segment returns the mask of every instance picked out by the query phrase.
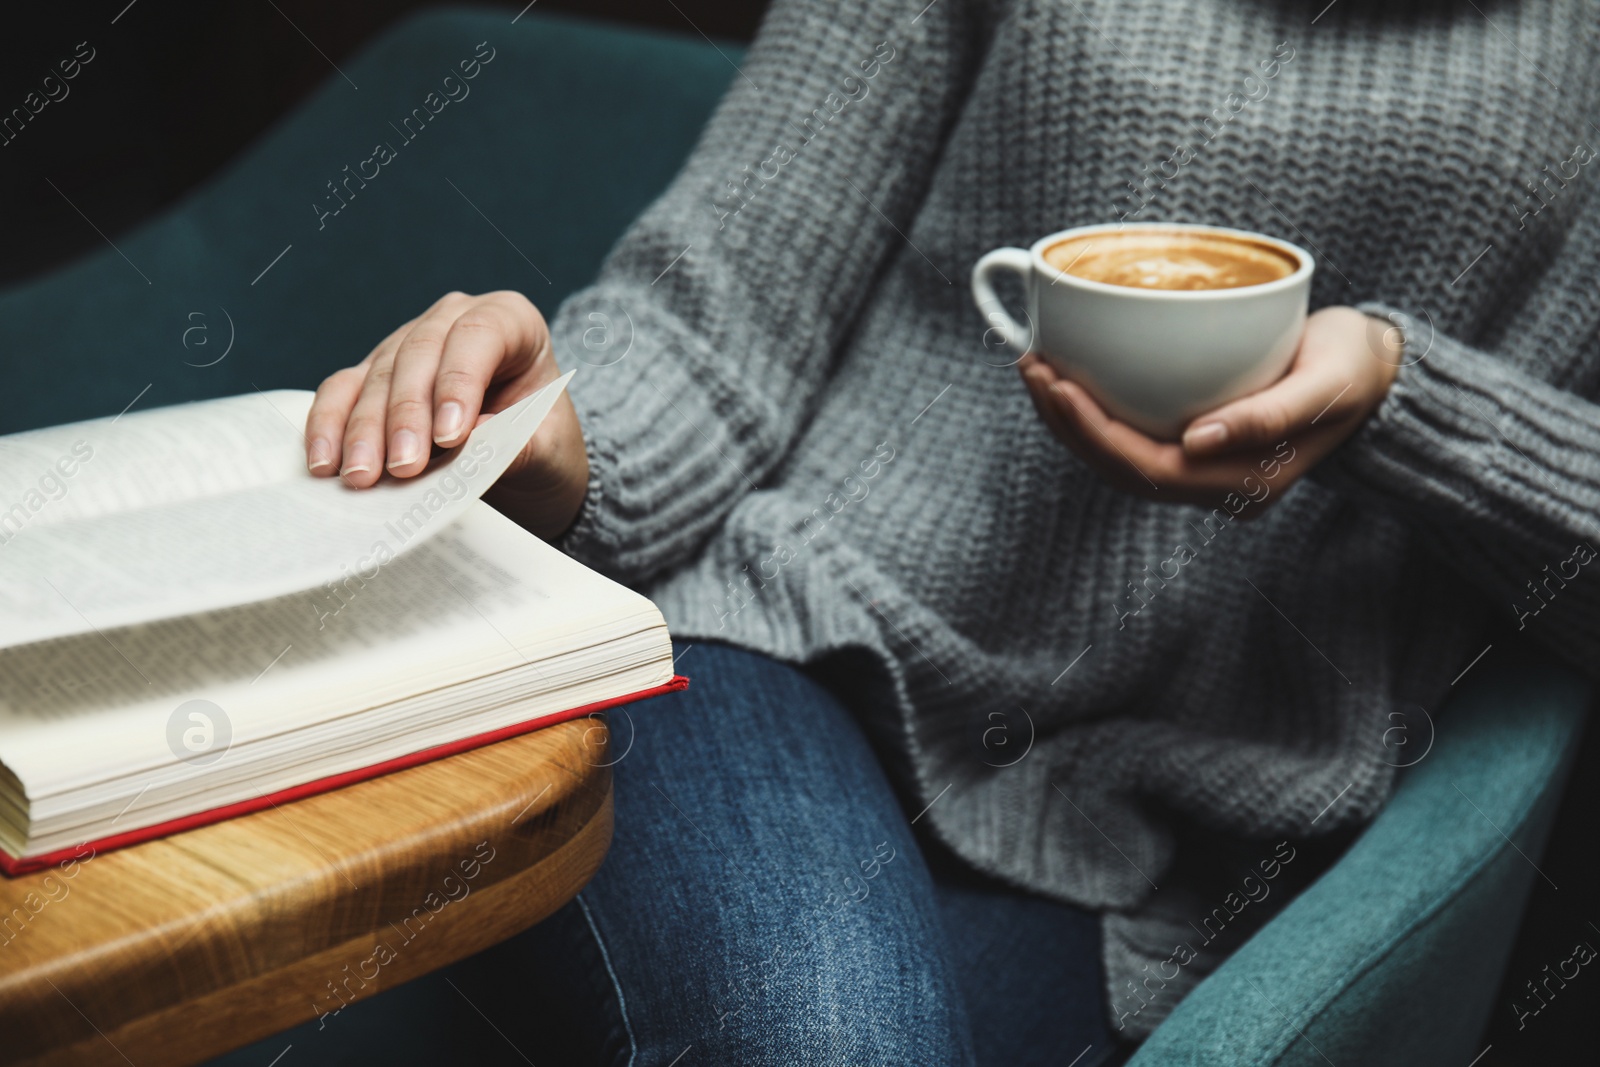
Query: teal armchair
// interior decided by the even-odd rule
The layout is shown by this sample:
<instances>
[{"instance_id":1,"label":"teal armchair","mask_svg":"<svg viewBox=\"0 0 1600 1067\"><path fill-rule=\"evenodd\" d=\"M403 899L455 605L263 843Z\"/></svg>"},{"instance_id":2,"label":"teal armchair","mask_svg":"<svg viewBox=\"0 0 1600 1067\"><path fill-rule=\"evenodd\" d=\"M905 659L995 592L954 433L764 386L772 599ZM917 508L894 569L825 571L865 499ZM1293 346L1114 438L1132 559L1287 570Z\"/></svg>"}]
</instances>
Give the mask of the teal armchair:
<instances>
[{"instance_id":1,"label":"teal armchair","mask_svg":"<svg viewBox=\"0 0 1600 1067\"><path fill-rule=\"evenodd\" d=\"M618 30L530 13L516 23L498 12L425 14L409 19L343 66L351 83L333 74L315 95L211 180L159 218L71 266L0 292L0 346L9 403L0 403L0 433L117 413L136 398L138 408L281 387L313 388L331 371L358 361L392 329L450 290L520 289L548 313L595 274L611 243L674 175L734 72L727 59L698 39Z\"/></svg>"},{"instance_id":2,"label":"teal armchair","mask_svg":"<svg viewBox=\"0 0 1600 1067\"><path fill-rule=\"evenodd\" d=\"M315 386L329 371L360 359L389 330L447 290L520 289L548 311L593 275L610 244L673 175L732 75L737 49L529 14L516 24L499 12L432 14L410 19L344 67L360 91L337 77L221 174L167 214L79 263L0 293L0 354L9 391L0 411L0 432L257 389ZM1580 677L1546 663L1514 660L1500 647L1467 675L1438 720L1433 750L1404 775L1394 800L1336 864L1187 998L1132 1059L1133 1066L1467 1064L1473 1060L1578 738L1590 691ZM458 75L453 98L435 114L416 115L449 74Z\"/></svg>"},{"instance_id":3,"label":"teal armchair","mask_svg":"<svg viewBox=\"0 0 1600 1067\"><path fill-rule=\"evenodd\" d=\"M1515 659L1498 646L1471 672L1437 718L1432 750L1403 774L1393 799L1339 861L1193 991L1130 1061L1129 1067L1356 1067L1466 1066L1478 1059L1491 1009L1509 1013L1509 1005L1492 1005L1541 856L1580 736L1591 691L1586 681L1571 671L1534 659Z\"/></svg>"}]
</instances>

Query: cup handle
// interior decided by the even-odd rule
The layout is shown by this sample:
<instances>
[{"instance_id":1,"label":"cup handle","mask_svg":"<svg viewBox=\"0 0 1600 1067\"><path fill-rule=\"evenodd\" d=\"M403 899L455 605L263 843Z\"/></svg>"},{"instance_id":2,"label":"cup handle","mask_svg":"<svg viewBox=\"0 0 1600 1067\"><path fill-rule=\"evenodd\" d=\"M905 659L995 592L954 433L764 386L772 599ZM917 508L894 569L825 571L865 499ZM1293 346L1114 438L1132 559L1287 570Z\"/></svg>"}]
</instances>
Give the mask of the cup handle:
<instances>
[{"instance_id":1,"label":"cup handle","mask_svg":"<svg viewBox=\"0 0 1600 1067\"><path fill-rule=\"evenodd\" d=\"M978 261L973 270L971 282L972 294L978 309L990 327L984 336L986 344L991 333L998 332L1004 342L1023 354L1031 350L1033 339L1031 327L1017 322L1005 309L994 289L992 279L997 271L1008 270L1018 275L1026 288L1033 266L1031 254L1022 248L1004 247L989 252Z\"/></svg>"}]
</instances>

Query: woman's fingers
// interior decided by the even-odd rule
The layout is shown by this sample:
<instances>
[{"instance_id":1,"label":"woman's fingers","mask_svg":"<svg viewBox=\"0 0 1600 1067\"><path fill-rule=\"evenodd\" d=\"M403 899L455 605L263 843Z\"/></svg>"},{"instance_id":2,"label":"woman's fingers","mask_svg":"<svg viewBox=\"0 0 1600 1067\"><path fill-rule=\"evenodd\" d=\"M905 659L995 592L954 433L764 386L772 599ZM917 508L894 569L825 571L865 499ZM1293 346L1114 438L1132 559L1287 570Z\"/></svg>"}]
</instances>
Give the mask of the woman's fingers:
<instances>
[{"instance_id":1,"label":"woman's fingers","mask_svg":"<svg viewBox=\"0 0 1600 1067\"><path fill-rule=\"evenodd\" d=\"M1109 416L1081 385L1063 378L1052 387L1075 428L1076 435L1094 454L1102 471L1111 470L1117 472L1120 488L1148 496L1160 493L1175 478L1174 461L1182 462L1177 446L1156 441L1130 426Z\"/></svg>"},{"instance_id":2,"label":"woman's fingers","mask_svg":"<svg viewBox=\"0 0 1600 1067\"><path fill-rule=\"evenodd\" d=\"M488 414L500 410L558 373L551 356L548 330L540 313L520 294L503 290L475 297L449 293L418 318L391 334L360 365L333 374L320 388L307 419L307 462L313 473L327 475L337 471L349 486L361 489L375 484L386 470L398 477L410 477L426 470L434 444L457 447ZM569 420L573 434L582 440L574 419ZM574 468L586 466L586 461L567 464Z\"/></svg>"},{"instance_id":3,"label":"woman's fingers","mask_svg":"<svg viewBox=\"0 0 1600 1067\"><path fill-rule=\"evenodd\" d=\"M1117 489L1153 499L1216 506L1233 493L1243 499L1259 488L1253 457L1231 456L1197 459L1187 455L1179 444L1157 441L1106 413L1083 387L1048 370L1024 369L1024 377L1037 409L1052 433Z\"/></svg>"},{"instance_id":4,"label":"woman's fingers","mask_svg":"<svg viewBox=\"0 0 1600 1067\"><path fill-rule=\"evenodd\" d=\"M1060 409L1060 401L1052 393L1052 386L1060 380L1058 375L1040 359L1030 353L1019 365L1024 382L1036 412L1052 434L1075 451L1079 451L1081 442L1077 441L1074 429L1065 420Z\"/></svg>"},{"instance_id":5,"label":"woman's fingers","mask_svg":"<svg viewBox=\"0 0 1600 1067\"><path fill-rule=\"evenodd\" d=\"M396 350L384 414L385 425L380 440L388 471L400 477L409 477L421 472L430 458L434 434L433 423L435 384L445 343L460 318L471 315L478 302L462 293L451 293L439 301L421 317Z\"/></svg>"},{"instance_id":6,"label":"woman's fingers","mask_svg":"<svg viewBox=\"0 0 1600 1067\"><path fill-rule=\"evenodd\" d=\"M1340 383L1314 360L1298 359L1289 373L1272 386L1196 418L1184 432L1183 448L1190 456L1203 457L1239 449L1273 445L1310 428L1313 421L1338 401L1342 390L1347 394L1352 383L1348 379Z\"/></svg>"},{"instance_id":7,"label":"woman's fingers","mask_svg":"<svg viewBox=\"0 0 1600 1067\"><path fill-rule=\"evenodd\" d=\"M1132 468L1126 463L1106 463L1102 446L1094 440L1088 421L1073 403L1074 395L1071 387L1062 388L1066 381L1055 369L1034 354L1028 354L1019 365L1036 412L1054 437L1114 484L1123 487Z\"/></svg>"},{"instance_id":8,"label":"woman's fingers","mask_svg":"<svg viewBox=\"0 0 1600 1067\"><path fill-rule=\"evenodd\" d=\"M378 359L391 354L414 324L414 320L404 324L389 335L358 365L335 372L319 386L307 419L305 434L308 467L313 475L327 477L339 472L341 463L346 426L360 394L371 365Z\"/></svg>"},{"instance_id":9,"label":"woman's fingers","mask_svg":"<svg viewBox=\"0 0 1600 1067\"><path fill-rule=\"evenodd\" d=\"M1367 334L1372 333L1368 317L1349 307L1321 310L1310 318L1289 373L1269 387L1197 417L1184 432L1183 447L1190 456L1209 456L1244 448L1269 447L1304 432L1339 423L1368 411L1387 389L1393 375L1388 365L1380 361L1380 352L1372 350Z\"/></svg>"},{"instance_id":10,"label":"woman's fingers","mask_svg":"<svg viewBox=\"0 0 1600 1067\"><path fill-rule=\"evenodd\" d=\"M384 456L384 433L389 390L395 356L391 353L378 356L369 367L359 395L344 429L340 476L351 487L364 488L376 483L381 475Z\"/></svg>"},{"instance_id":11,"label":"woman's fingers","mask_svg":"<svg viewBox=\"0 0 1600 1067\"><path fill-rule=\"evenodd\" d=\"M1022 372L1035 408L1053 435L1093 468L1115 487L1128 492L1152 496L1157 487L1133 461L1113 444L1113 435L1128 434L1148 440L1130 428L1110 418L1080 386L1063 377L1036 356L1030 355L1023 361Z\"/></svg>"},{"instance_id":12,"label":"woman's fingers","mask_svg":"<svg viewBox=\"0 0 1600 1067\"><path fill-rule=\"evenodd\" d=\"M459 444L477 424L490 384L496 379L514 377L526 370L535 348L535 324L543 324L529 302L518 294L494 293L473 305L455 320L445 340L433 384L433 442L447 448Z\"/></svg>"},{"instance_id":13,"label":"woman's fingers","mask_svg":"<svg viewBox=\"0 0 1600 1067\"><path fill-rule=\"evenodd\" d=\"M1393 341L1381 323L1352 308L1328 308L1311 315L1289 374L1263 391L1222 406L1192 421L1181 444L1157 441L1107 414L1082 386L1064 378L1034 355L1021 360L1021 370L1036 408L1053 434L1118 488L1159 500L1227 507L1231 514L1252 517L1348 436L1385 396L1403 359L1403 340Z\"/></svg>"},{"instance_id":14,"label":"woman's fingers","mask_svg":"<svg viewBox=\"0 0 1600 1067\"><path fill-rule=\"evenodd\" d=\"M324 477L337 473L340 465L344 427L360 393L367 369L363 365L343 369L328 377L319 387L307 418L305 437L308 470L315 476Z\"/></svg>"}]
</instances>

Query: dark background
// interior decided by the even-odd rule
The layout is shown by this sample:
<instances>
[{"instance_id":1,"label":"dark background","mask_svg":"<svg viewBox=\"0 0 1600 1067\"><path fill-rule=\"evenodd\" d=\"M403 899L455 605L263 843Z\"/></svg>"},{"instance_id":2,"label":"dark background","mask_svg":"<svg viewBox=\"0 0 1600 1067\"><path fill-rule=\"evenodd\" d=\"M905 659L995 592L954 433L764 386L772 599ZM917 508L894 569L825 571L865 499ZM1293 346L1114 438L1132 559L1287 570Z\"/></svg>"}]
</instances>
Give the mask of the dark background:
<instances>
[{"instance_id":1,"label":"dark background","mask_svg":"<svg viewBox=\"0 0 1600 1067\"><path fill-rule=\"evenodd\" d=\"M91 3L36 5L43 10L9 11L0 42L0 113L7 114L85 40L96 56L71 83L69 96L46 107L51 121L30 123L12 143L0 147L0 234L0 285L38 273L105 245L83 215L112 238L172 202L215 171L329 77L339 77L332 67L393 22L424 6L502 7L514 15L528 2L453 4L410 0L231 0L225 3L109 0ZM764 0L537 0L522 18L553 12L624 21L691 36L743 41L752 37L765 6Z\"/></svg>"},{"instance_id":2,"label":"dark background","mask_svg":"<svg viewBox=\"0 0 1600 1067\"><path fill-rule=\"evenodd\" d=\"M228 4L114 0L11 13L0 45L0 112L8 112L84 40L97 55L72 83L68 97L50 105L51 121L31 124L0 152L0 285L27 277L104 247L100 228L109 239L150 217L204 180L336 72L332 67L394 21L424 5L423 0L237 0ZM1595 821L1600 789L1592 770L1600 756L1600 737L1590 732L1542 868L1550 882L1537 878L1519 942L1494 1008L1488 1041L1494 1046L1479 1065L1596 1062L1588 1017L1600 1004L1600 975L1584 972L1519 1033L1509 1007L1524 980L1571 954L1571 931L1600 920ZM748 41L766 5L758 0L539 0L523 18L554 11L622 21L695 37ZM522 3L480 4L516 13Z\"/></svg>"}]
</instances>

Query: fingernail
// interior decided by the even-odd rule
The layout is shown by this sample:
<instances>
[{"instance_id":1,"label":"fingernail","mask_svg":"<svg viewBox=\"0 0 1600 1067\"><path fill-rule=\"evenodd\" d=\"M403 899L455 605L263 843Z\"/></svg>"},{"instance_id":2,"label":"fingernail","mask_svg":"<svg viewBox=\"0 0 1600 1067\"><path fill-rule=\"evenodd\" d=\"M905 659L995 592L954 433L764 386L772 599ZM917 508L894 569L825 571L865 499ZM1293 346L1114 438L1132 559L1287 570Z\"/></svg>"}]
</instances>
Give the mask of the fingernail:
<instances>
[{"instance_id":1,"label":"fingernail","mask_svg":"<svg viewBox=\"0 0 1600 1067\"><path fill-rule=\"evenodd\" d=\"M330 444L325 439L317 438L310 441L308 448L308 467L310 471L315 472L331 466L332 462L330 458L332 451Z\"/></svg>"},{"instance_id":2,"label":"fingernail","mask_svg":"<svg viewBox=\"0 0 1600 1067\"><path fill-rule=\"evenodd\" d=\"M419 443L417 435L409 429L401 429L394 434L391 440L387 465L389 469L406 466L414 462L419 457Z\"/></svg>"},{"instance_id":3,"label":"fingernail","mask_svg":"<svg viewBox=\"0 0 1600 1067\"><path fill-rule=\"evenodd\" d=\"M370 443L363 441L357 441L347 451L345 465L340 469L341 476L347 476L352 474L369 472L373 470L376 462L375 451Z\"/></svg>"},{"instance_id":4,"label":"fingernail","mask_svg":"<svg viewBox=\"0 0 1600 1067\"><path fill-rule=\"evenodd\" d=\"M1210 422L1191 428L1184 433L1183 444L1187 451L1203 451L1215 449L1223 445L1227 439L1227 430L1224 424L1217 422Z\"/></svg>"},{"instance_id":5,"label":"fingernail","mask_svg":"<svg viewBox=\"0 0 1600 1067\"><path fill-rule=\"evenodd\" d=\"M441 405L435 416L434 441L441 444L454 439L460 428L464 413L462 405L454 401L448 401Z\"/></svg>"}]
</instances>

